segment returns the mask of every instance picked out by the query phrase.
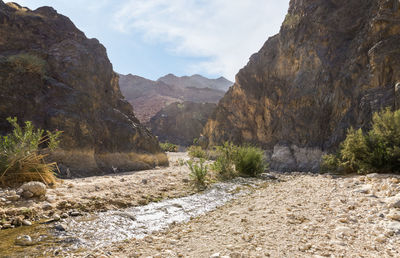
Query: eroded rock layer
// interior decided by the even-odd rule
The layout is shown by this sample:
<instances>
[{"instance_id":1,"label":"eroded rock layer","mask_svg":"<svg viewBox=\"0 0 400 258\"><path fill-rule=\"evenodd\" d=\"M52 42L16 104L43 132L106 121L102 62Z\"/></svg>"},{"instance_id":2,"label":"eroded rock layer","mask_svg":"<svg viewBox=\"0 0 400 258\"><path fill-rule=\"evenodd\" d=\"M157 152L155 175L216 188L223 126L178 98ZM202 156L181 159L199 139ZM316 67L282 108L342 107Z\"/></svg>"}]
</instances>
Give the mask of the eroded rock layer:
<instances>
[{"instance_id":1,"label":"eroded rock layer","mask_svg":"<svg viewBox=\"0 0 400 258\"><path fill-rule=\"evenodd\" d=\"M0 133L4 134L11 130L5 118L16 116L21 121L32 120L37 127L52 130L58 129L64 131L61 144L62 149L52 157L60 162L60 167L64 173L73 176L85 176L110 172L149 168L166 161L166 157L160 150L157 139L141 125L134 115L131 106L122 97L118 84L118 77L114 72L106 53L106 49L95 39L87 39L66 16L58 14L52 7L43 7L32 11L12 3L5 4L0 0Z\"/></svg>"},{"instance_id":2,"label":"eroded rock layer","mask_svg":"<svg viewBox=\"0 0 400 258\"><path fill-rule=\"evenodd\" d=\"M282 170L302 170L315 169L315 164L308 166L296 161L296 148L313 155L319 151L333 151L344 138L346 131L350 126L366 128L370 124L372 113L386 107L398 108L400 104L398 96L400 77L400 2L396 0L291 0L289 10L279 34L269 39L257 54L253 55L248 63L236 76L236 82L220 102L215 114L206 126L204 133L208 137L210 144L218 144L226 140L230 140L236 143L250 142L272 151L271 157L281 157L271 161ZM285 157L273 152L274 146L277 151L285 149ZM290 167L277 160L292 160Z\"/></svg>"}]
</instances>

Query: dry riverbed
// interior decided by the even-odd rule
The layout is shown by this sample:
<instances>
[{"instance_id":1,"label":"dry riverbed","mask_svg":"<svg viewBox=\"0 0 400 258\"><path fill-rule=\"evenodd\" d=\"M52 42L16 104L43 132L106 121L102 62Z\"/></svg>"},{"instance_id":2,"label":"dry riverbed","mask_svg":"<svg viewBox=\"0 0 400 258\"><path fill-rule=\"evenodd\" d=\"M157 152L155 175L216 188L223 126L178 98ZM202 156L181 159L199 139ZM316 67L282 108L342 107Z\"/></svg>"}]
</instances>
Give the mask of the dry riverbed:
<instances>
[{"instance_id":1,"label":"dry riverbed","mask_svg":"<svg viewBox=\"0 0 400 258\"><path fill-rule=\"evenodd\" d=\"M400 257L400 178L394 175L376 175L341 177L303 173L269 173L277 179L266 178L247 189L244 195L238 195L223 205L203 215L195 216L185 223L172 223L161 231L150 233L142 239L130 239L93 248L83 248L81 253L76 250L70 253L71 257L197 257L374 257ZM65 180L56 188L48 191L46 200L3 202L0 210L7 219L13 216L10 211L20 212L24 209L35 209L37 218L49 218L73 211L88 215L101 211L123 210L128 207L142 205L146 214L146 204L157 201L191 195L194 191L188 180L188 168L179 164L178 159L189 159L185 153L169 153L171 167L139 172L81 179ZM165 207L161 201L157 215L162 209L164 216L169 213L179 211L181 205L170 203ZM65 249L58 252L52 252L53 255L67 256L69 252ZM122 223L140 223L138 216L133 222L125 219ZM73 224L75 219L70 217L65 221Z\"/></svg>"},{"instance_id":2,"label":"dry riverbed","mask_svg":"<svg viewBox=\"0 0 400 258\"><path fill-rule=\"evenodd\" d=\"M196 218L185 224L176 224L166 231L157 233L140 240L133 240L111 246L95 253L111 254L115 257L262 257L400 257L400 187L398 178L390 175L384 176L373 175L344 178L333 178L329 175L295 174L288 175L275 174L281 181L269 184L244 197L234 200L223 207L203 216Z\"/></svg>"},{"instance_id":3,"label":"dry riverbed","mask_svg":"<svg viewBox=\"0 0 400 258\"><path fill-rule=\"evenodd\" d=\"M5 224L11 224L17 218L32 222L43 219L51 219L58 216L74 214L75 215L99 211L104 211L124 208L133 206L142 205L152 202L168 198L174 198L188 195L195 192L189 181L189 169L185 166L181 166L178 161L189 159L186 153L169 153L170 166L158 168L152 170L86 178L63 180L53 189L48 189L45 197L40 199L36 198L28 199L20 198L17 200L10 200L10 197L16 196L16 189L0 189L0 227Z\"/></svg>"}]
</instances>

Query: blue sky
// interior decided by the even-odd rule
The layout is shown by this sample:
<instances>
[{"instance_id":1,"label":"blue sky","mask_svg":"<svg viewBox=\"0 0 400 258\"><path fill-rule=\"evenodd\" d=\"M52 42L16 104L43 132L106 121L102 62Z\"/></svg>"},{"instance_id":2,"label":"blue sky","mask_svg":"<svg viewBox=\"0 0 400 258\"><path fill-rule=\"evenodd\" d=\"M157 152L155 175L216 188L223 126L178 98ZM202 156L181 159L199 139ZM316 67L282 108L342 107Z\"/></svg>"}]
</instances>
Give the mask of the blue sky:
<instances>
[{"instance_id":1,"label":"blue sky","mask_svg":"<svg viewBox=\"0 0 400 258\"><path fill-rule=\"evenodd\" d=\"M289 0L67 0L13 0L19 4L34 9L41 6L52 6L60 13L67 16L90 38L97 38L107 48L107 52L115 71L124 74L131 73L151 79L156 79L168 73L173 73L180 76L184 75L199 74L212 78L223 76L234 81L234 76L247 62L252 53L257 52L268 38L277 33L288 9Z\"/></svg>"}]
</instances>

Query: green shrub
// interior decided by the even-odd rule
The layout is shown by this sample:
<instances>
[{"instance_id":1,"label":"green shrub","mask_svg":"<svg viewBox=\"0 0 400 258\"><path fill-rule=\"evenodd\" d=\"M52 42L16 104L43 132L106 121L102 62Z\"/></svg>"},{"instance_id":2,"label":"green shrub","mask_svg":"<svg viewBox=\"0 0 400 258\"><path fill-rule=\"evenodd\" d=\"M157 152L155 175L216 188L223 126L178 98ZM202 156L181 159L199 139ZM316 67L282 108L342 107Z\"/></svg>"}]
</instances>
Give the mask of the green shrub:
<instances>
[{"instance_id":1,"label":"green shrub","mask_svg":"<svg viewBox=\"0 0 400 258\"><path fill-rule=\"evenodd\" d=\"M208 167L205 163L205 159L201 158L199 162L195 162L192 160L187 161L187 164L190 170L191 171L189 175L190 177L193 181L195 185L198 189L204 189L206 186L206 179L208 172Z\"/></svg>"},{"instance_id":2,"label":"green shrub","mask_svg":"<svg viewBox=\"0 0 400 258\"><path fill-rule=\"evenodd\" d=\"M235 167L238 173L242 175L254 177L264 172L266 168L266 164L263 158L263 151L259 148L248 146L243 147L238 147L236 152L235 159Z\"/></svg>"},{"instance_id":3,"label":"green shrub","mask_svg":"<svg viewBox=\"0 0 400 258\"><path fill-rule=\"evenodd\" d=\"M216 149L217 153L217 157L215 161L212 165L212 169L217 172L220 178L224 180L233 178L237 176L237 174L235 170L234 165L237 153L237 146L234 145L230 142L226 142L221 146L217 146Z\"/></svg>"},{"instance_id":4,"label":"green shrub","mask_svg":"<svg viewBox=\"0 0 400 258\"><path fill-rule=\"evenodd\" d=\"M163 143L160 143L160 147L161 147L163 151L168 152L177 152L178 150L178 146L174 144L167 142Z\"/></svg>"},{"instance_id":5,"label":"green shrub","mask_svg":"<svg viewBox=\"0 0 400 258\"><path fill-rule=\"evenodd\" d=\"M191 158L194 158L207 159L207 154L205 150L204 150L199 146L195 146L193 145L188 148L188 153Z\"/></svg>"},{"instance_id":6,"label":"green shrub","mask_svg":"<svg viewBox=\"0 0 400 258\"><path fill-rule=\"evenodd\" d=\"M46 71L46 61L39 57L35 55L24 53L15 55L8 57L8 61L14 68L17 72L24 73L34 73L39 75L42 77L45 75Z\"/></svg>"},{"instance_id":7,"label":"green shrub","mask_svg":"<svg viewBox=\"0 0 400 258\"><path fill-rule=\"evenodd\" d=\"M339 152L335 155L328 155L324 156L321 168L322 171L331 171L347 173L367 173L371 172L382 173L391 173L400 171L400 110L393 112L389 109L373 114L372 127L367 133L363 133L361 129L357 130L350 128L347 133L346 138L340 146Z\"/></svg>"},{"instance_id":8,"label":"green shrub","mask_svg":"<svg viewBox=\"0 0 400 258\"><path fill-rule=\"evenodd\" d=\"M5 136L0 136L0 185L7 186L12 186L31 181L41 181L47 184L55 184L55 177L54 172L57 167L56 163L48 163L43 159L47 156L40 153L41 148L45 147L51 150L57 147L59 143L59 137L62 132L60 130L53 133L49 131L45 131L41 129L35 129L31 122L25 122L24 128L21 128L17 122L17 118L7 118L7 120L14 127L13 132Z\"/></svg>"}]
</instances>

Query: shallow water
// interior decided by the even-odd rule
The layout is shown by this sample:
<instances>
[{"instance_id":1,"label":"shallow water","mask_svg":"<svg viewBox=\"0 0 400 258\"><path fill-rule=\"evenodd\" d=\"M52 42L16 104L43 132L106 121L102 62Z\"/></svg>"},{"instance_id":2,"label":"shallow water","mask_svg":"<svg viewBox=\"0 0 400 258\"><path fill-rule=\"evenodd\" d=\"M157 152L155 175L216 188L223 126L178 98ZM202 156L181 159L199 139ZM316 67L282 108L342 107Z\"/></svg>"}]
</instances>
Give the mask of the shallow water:
<instances>
[{"instance_id":1,"label":"shallow water","mask_svg":"<svg viewBox=\"0 0 400 258\"><path fill-rule=\"evenodd\" d=\"M134 238L142 238L153 232L167 229L172 223L182 223L211 211L223 205L227 202L248 192L247 188L242 186L256 183L245 179L240 178L228 183L219 183L214 185L206 191L189 196L180 198L167 200L156 203L152 203L145 206L135 207L122 210L93 214L76 218L69 218L67 221L67 231L62 235L80 239L80 245L92 248L103 247L112 243Z\"/></svg>"},{"instance_id":2,"label":"shallow water","mask_svg":"<svg viewBox=\"0 0 400 258\"><path fill-rule=\"evenodd\" d=\"M57 231L54 224L47 225L41 224L36 224L30 227L23 227L0 231L0 251L0 257L47 257L57 255L68 255L89 249L100 248L115 242L136 238L143 238L153 232L167 229L171 224L187 222L191 219L207 213L225 204L231 200L246 194L254 187L263 182L262 180L238 178L230 182L218 183L202 192L190 196L162 201L142 206L91 214L79 217L70 217L61 223L67 224L66 231ZM30 235L36 244L26 247L16 246L14 243L16 238L22 235Z\"/></svg>"}]
</instances>

